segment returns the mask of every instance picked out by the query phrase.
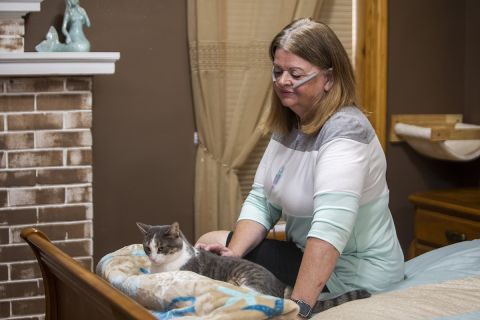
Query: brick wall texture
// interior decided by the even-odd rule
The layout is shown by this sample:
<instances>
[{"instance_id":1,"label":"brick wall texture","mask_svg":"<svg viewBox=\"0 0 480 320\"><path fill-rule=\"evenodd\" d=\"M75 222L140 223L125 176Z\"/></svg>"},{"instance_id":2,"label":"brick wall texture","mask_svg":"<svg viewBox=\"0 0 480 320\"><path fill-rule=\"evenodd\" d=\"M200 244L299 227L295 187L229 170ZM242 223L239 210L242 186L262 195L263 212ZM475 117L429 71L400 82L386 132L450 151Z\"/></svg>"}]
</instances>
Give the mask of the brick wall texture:
<instances>
[{"instance_id":1,"label":"brick wall texture","mask_svg":"<svg viewBox=\"0 0 480 320\"><path fill-rule=\"evenodd\" d=\"M0 18L0 52L24 52L24 35L25 31L24 20L23 18Z\"/></svg>"},{"instance_id":2,"label":"brick wall texture","mask_svg":"<svg viewBox=\"0 0 480 320\"><path fill-rule=\"evenodd\" d=\"M54 243L91 270L93 266L92 237L92 141L92 77L35 77L23 78L0 78L0 319L44 319L44 294L41 273L31 250L20 237L20 232L27 227L35 227L45 233Z\"/></svg>"}]
</instances>

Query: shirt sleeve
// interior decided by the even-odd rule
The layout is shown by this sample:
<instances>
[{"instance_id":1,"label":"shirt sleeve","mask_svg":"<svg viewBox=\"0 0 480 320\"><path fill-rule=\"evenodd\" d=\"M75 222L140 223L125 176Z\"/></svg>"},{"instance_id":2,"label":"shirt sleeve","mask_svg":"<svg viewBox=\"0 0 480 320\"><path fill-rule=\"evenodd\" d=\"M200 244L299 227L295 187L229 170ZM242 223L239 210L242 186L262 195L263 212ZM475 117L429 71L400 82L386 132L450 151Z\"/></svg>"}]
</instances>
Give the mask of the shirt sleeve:
<instances>
[{"instance_id":1,"label":"shirt sleeve","mask_svg":"<svg viewBox=\"0 0 480 320\"><path fill-rule=\"evenodd\" d=\"M253 186L242 207L238 221L247 219L255 221L263 225L269 231L279 219L281 215L281 210L268 202L265 194L264 183L266 172L271 161L272 145L272 141L271 139L263 155L256 172Z\"/></svg>"},{"instance_id":2,"label":"shirt sleeve","mask_svg":"<svg viewBox=\"0 0 480 320\"><path fill-rule=\"evenodd\" d=\"M357 216L360 198L369 169L369 144L359 142L349 139L340 138L332 141L323 146L319 151L314 174L314 213L311 228L307 236L324 240L332 244L341 254L351 235Z\"/></svg>"},{"instance_id":3,"label":"shirt sleeve","mask_svg":"<svg viewBox=\"0 0 480 320\"><path fill-rule=\"evenodd\" d=\"M252 220L257 222L263 225L267 229L265 230L270 230L279 219L281 215L281 211L268 203L265 196L263 187L258 185L254 184L242 207L242 209L238 221L243 220Z\"/></svg>"}]
</instances>

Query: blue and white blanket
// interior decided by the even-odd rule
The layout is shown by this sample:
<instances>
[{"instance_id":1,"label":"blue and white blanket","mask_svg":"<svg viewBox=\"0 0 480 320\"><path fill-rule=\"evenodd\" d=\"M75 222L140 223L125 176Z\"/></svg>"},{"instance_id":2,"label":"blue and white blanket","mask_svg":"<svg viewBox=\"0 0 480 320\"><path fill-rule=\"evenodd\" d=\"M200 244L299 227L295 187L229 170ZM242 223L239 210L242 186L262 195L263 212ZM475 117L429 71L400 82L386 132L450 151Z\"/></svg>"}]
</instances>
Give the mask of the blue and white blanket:
<instances>
[{"instance_id":1,"label":"blue and white blanket","mask_svg":"<svg viewBox=\"0 0 480 320\"><path fill-rule=\"evenodd\" d=\"M297 305L292 301L261 294L248 289L235 286L225 282L218 281L187 271L166 272L149 274L150 262L143 250L142 244L134 244L118 250L103 257L97 266L96 273L117 288L151 311L159 319L173 319L177 318L192 319L295 319L298 311Z\"/></svg>"}]
</instances>

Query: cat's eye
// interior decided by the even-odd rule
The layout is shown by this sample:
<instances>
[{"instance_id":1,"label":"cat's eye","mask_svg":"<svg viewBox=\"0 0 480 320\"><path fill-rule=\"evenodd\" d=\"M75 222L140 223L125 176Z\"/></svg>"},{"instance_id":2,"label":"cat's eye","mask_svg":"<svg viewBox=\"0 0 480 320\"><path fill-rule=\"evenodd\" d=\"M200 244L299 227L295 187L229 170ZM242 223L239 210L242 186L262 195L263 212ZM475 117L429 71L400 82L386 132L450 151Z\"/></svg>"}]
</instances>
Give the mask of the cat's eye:
<instances>
[{"instance_id":1,"label":"cat's eye","mask_svg":"<svg viewBox=\"0 0 480 320\"><path fill-rule=\"evenodd\" d=\"M160 253L164 251L164 247L162 246L160 246L157 251L159 253Z\"/></svg>"},{"instance_id":2,"label":"cat's eye","mask_svg":"<svg viewBox=\"0 0 480 320\"><path fill-rule=\"evenodd\" d=\"M151 250L150 249L149 247L144 247L144 251L148 254L149 254Z\"/></svg>"}]
</instances>

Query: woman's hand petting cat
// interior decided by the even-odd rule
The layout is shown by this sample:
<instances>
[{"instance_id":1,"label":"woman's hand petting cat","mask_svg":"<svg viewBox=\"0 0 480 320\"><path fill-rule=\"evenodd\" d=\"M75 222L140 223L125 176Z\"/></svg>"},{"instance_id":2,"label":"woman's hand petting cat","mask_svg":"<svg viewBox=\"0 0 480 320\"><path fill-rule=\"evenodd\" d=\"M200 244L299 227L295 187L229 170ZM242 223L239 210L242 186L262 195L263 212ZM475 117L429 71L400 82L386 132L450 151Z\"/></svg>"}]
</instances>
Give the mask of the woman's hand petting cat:
<instances>
[{"instance_id":1,"label":"woman's hand petting cat","mask_svg":"<svg viewBox=\"0 0 480 320\"><path fill-rule=\"evenodd\" d=\"M225 256L238 257L232 250L228 248L221 244L217 243L210 244L200 243L197 242L195 245L195 248L200 249L206 250L221 256Z\"/></svg>"}]
</instances>

